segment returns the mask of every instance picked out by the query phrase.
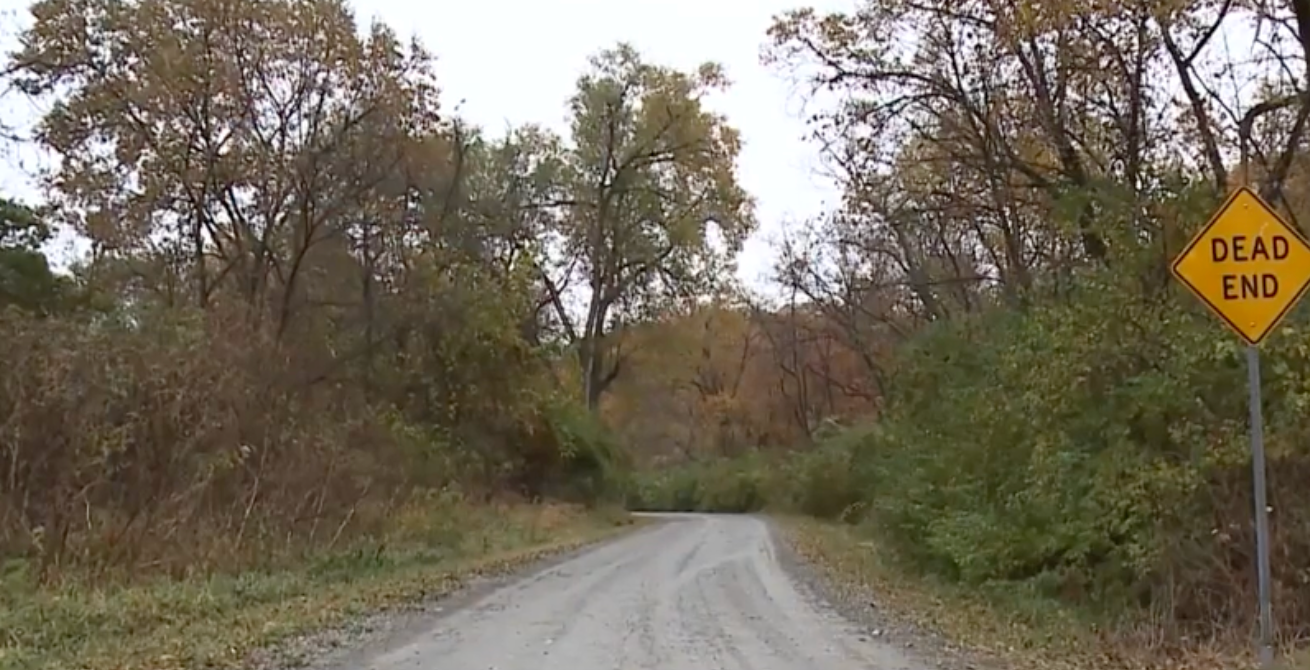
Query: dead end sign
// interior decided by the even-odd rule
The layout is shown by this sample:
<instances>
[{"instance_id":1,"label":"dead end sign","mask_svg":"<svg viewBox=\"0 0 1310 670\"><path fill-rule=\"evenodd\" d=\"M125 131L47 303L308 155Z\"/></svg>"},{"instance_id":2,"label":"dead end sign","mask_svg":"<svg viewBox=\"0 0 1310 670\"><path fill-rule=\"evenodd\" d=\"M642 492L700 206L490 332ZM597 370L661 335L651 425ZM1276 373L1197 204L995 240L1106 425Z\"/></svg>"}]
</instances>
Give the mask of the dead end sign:
<instances>
[{"instance_id":1,"label":"dead end sign","mask_svg":"<svg viewBox=\"0 0 1310 670\"><path fill-rule=\"evenodd\" d=\"M1243 186L1234 192L1173 262L1172 273L1250 345L1258 345L1296 304L1310 285L1310 244L1293 228L1286 223L1252 190Z\"/></svg>"}]
</instances>

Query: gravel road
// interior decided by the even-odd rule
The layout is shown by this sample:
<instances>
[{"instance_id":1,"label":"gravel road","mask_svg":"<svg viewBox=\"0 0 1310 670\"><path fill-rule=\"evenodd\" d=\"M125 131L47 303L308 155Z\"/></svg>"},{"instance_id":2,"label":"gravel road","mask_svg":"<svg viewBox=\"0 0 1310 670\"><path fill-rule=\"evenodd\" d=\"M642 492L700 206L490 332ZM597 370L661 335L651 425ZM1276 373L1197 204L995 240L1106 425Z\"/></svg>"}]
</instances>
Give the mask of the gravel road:
<instances>
[{"instance_id":1,"label":"gravel road","mask_svg":"<svg viewBox=\"0 0 1310 670\"><path fill-rule=\"evenodd\" d=\"M768 528L762 519L742 516L676 515L661 523L511 583L431 621L429 627L388 648L349 659L349 670L848 670L924 670L926 666L882 639L866 636L799 585L782 569Z\"/></svg>"}]
</instances>

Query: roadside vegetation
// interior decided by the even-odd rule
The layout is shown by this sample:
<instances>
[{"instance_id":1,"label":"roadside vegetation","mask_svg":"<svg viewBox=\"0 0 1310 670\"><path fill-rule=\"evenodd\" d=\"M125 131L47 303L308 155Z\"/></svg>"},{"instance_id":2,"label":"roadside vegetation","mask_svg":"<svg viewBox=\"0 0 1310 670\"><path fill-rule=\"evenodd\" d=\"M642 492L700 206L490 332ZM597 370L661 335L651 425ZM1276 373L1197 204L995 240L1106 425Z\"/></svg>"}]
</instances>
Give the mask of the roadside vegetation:
<instances>
[{"instance_id":1,"label":"roadside vegetation","mask_svg":"<svg viewBox=\"0 0 1310 670\"><path fill-rule=\"evenodd\" d=\"M377 612L424 606L462 586L470 576L494 576L606 537L630 522L622 513L599 514L560 504L528 505L473 503L449 495L417 500L393 512L386 529L335 548L302 555L257 569L200 572L181 578L150 576L111 581L83 574L65 574L58 583L40 584L11 573L0 586L0 627L8 638L0 668L147 668L158 670L197 668L249 668L259 658L275 658L279 667L309 661L293 643L297 637L350 626L358 618Z\"/></svg>"},{"instance_id":2,"label":"roadside vegetation","mask_svg":"<svg viewBox=\"0 0 1310 670\"><path fill-rule=\"evenodd\" d=\"M848 15L801 11L778 17L766 59L816 93L815 128L844 195L831 214L792 228L780 243L776 277L782 308L746 310L753 324L717 353L723 371L774 369L769 382L747 381L728 404L737 413L705 424L702 434L768 434L774 439L723 442L640 477L628 499L631 508L774 512L789 516L792 540L853 583L876 584L870 598L918 584L920 610L944 613L943 597L974 630L963 638L996 649L1040 647L1079 667L1202 664L1232 667L1249 661L1257 617L1245 373L1240 343L1169 276L1168 264L1234 185L1248 182L1306 233L1306 72L1310 50L1292 25L1310 25L1307 3L1113 3L873 2ZM1275 617L1281 648L1291 652L1310 630L1310 498L1304 485L1310 465L1310 320L1303 306L1263 346L1264 398L1270 463ZM757 417L787 422L800 437L789 444ZM689 389L702 387L695 369L682 375ZM780 413L759 396L787 398Z\"/></svg>"},{"instance_id":3,"label":"roadside vegetation","mask_svg":"<svg viewBox=\"0 0 1310 670\"><path fill-rule=\"evenodd\" d=\"M182 0L45 0L37 2L4 71L12 94L42 113L32 128L11 128L13 138L56 159L38 176L43 203L2 202L0 218L0 582L0 666L24 668L239 667L247 652L287 635L338 621L344 614L449 590L461 575L575 545L629 525L620 507L631 469L632 449L598 414L599 400L622 371L623 325L716 290L724 266L754 225L752 203L735 181L736 133L699 101L725 81L713 64L685 73L646 62L627 45L599 50L564 106L573 121L566 136L530 126L492 137L442 107L431 55L383 25L360 26L343 3ZM57 272L51 238L56 231L77 235L90 249ZM706 244L709 226L724 244Z\"/></svg>"}]
</instances>

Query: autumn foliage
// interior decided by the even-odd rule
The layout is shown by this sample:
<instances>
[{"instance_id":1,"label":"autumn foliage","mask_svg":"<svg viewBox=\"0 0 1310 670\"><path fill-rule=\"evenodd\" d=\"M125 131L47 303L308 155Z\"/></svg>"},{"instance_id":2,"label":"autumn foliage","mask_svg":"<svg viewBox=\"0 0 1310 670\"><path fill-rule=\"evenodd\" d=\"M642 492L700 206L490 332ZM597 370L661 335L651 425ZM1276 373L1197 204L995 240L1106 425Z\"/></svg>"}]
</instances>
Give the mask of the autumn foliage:
<instances>
[{"instance_id":1,"label":"autumn foliage","mask_svg":"<svg viewBox=\"0 0 1310 670\"><path fill-rule=\"evenodd\" d=\"M979 2L869 2L846 14L800 9L777 18L766 60L816 94L812 128L844 193L834 211L789 231L779 250L774 295L801 296L804 308L772 312L832 336L833 350L809 339L803 354L816 365L807 416L838 418L820 433L778 411L790 348L766 347L745 357L741 368L773 371L732 398L756 436L788 426L801 448L787 454L756 450L757 438L641 479L632 503L657 508L742 510L774 507L856 524L918 571L985 593L1069 606L1110 638L1159 652L1213 643L1244 652L1256 619L1254 544L1244 365L1239 342L1170 277L1167 265L1234 184L1251 183L1304 233L1309 5L1302 3L1019 3ZM1310 500L1305 493L1310 325L1304 308L1291 315L1263 349L1266 432L1270 462L1275 619L1281 641L1291 646L1310 629L1310 600L1305 597L1310 537ZM1221 44L1239 34L1250 38L1251 60L1231 57ZM686 433L713 444L714 421ZM683 383L696 389L696 366L684 364ZM746 349L716 355L731 362Z\"/></svg>"},{"instance_id":2,"label":"autumn foliage","mask_svg":"<svg viewBox=\"0 0 1310 670\"><path fill-rule=\"evenodd\" d=\"M625 44L598 52L565 105L573 121L568 137L532 126L491 138L442 108L431 54L379 24L362 31L342 1L266 2L199 0L41 0L5 72L10 84L44 111L29 139L59 159L41 178L47 201L36 209L6 200L3 208L4 364L10 371L0 392L0 558L47 579L64 571L180 574L264 564L333 548L377 532L401 506L432 496L553 498L592 504L618 499L631 456L593 410L620 372L616 332L688 295L714 289L723 266L754 224L751 200L735 182L736 132L700 101L727 82L714 64L686 73L648 63ZM38 247L53 227L77 233L92 246L69 277L53 274ZM711 227L727 248L705 244Z\"/></svg>"},{"instance_id":3,"label":"autumn foliage","mask_svg":"<svg viewBox=\"0 0 1310 670\"><path fill-rule=\"evenodd\" d=\"M1244 647L1255 603L1244 379L1237 343L1170 278L1167 264L1231 186L1248 182L1305 232L1310 7L1302 2L865 1L849 13L785 12L769 31L766 62L813 95L809 128L843 197L831 211L785 230L768 290L749 291L730 280L736 254L757 225L753 199L737 182L738 132L704 100L729 86L729 74L711 62L686 72L649 63L627 44L598 52L566 101L567 133L526 125L494 138L443 108L432 56L382 26L361 28L339 0L41 0L5 75L45 111L29 139L61 160L42 180L43 206L0 202L0 365L0 554L51 578L63 567L183 573L317 551L374 531L399 504L433 495L551 497L595 503L624 496L633 507L746 511L773 507L852 524L923 572L986 593L1018 594L1093 616L1104 635L1159 650L1206 642ZM1310 630L1310 499L1302 482L1310 473L1310 322L1300 310L1264 350L1278 633L1289 645ZM53 273L39 247L55 226L81 234L93 248L68 277ZM1251 60L1232 59L1219 43L1248 26Z\"/></svg>"},{"instance_id":4,"label":"autumn foliage","mask_svg":"<svg viewBox=\"0 0 1310 670\"><path fill-rule=\"evenodd\" d=\"M769 309L727 300L699 305L688 313L640 326L629 333L631 373L619 380L601 408L620 435L643 445L636 455L646 464L675 463L706 457L730 457L758 449L784 450L807 444L826 426L870 415L877 407L877 390L869 383L857 353L844 343L840 332L826 319L812 310L791 305Z\"/></svg>"}]
</instances>

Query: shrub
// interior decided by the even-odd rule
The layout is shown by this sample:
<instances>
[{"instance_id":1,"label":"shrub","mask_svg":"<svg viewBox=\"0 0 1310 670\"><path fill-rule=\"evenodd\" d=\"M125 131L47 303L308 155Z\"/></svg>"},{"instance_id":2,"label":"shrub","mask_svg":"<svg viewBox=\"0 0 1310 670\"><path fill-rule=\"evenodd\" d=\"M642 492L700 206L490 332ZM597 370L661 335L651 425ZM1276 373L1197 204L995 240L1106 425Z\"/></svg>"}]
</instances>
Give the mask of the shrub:
<instances>
[{"instance_id":1,"label":"shrub","mask_svg":"<svg viewBox=\"0 0 1310 670\"><path fill-rule=\"evenodd\" d=\"M352 409L349 397L291 387L286 359L249 332L227 330L194 314L161 315L137 324L104 320L93 324L71 319L33 319L10 312L0 317L0 363L8 370L0 390L0 440L9 450L0 468L0 544L8 553L31 557L46 569L74 562L98 567L150 564L181 569L199 568L243 555L259 555L288 538L330 542L347 516L356 528L368 522L359 514L362 502L413 482L392 432L374 422L363 403Z\"/></svg>"},{"instance_id":2,"label":"shrub","mask_svg":"<svg viewBox=\"0 0 1310 670\"><path fill-rule=\"evenodd\" d=\"M548 394L534 393L527 363L515 372L529 392L480 391L472 382L458 388L448 379L425 386L399 375L360 380L348 365L338 375L315 378L304 369L322 363L313 347L294 348L216 307L208 313L165 308L128 316L34 318L15 311L0 314L0 363L8 372L0 386L0 535L0 561L18 560L48 578L65 566L125 573L144 568L175 574L261 565L342 543L388 524L393 510L418 493L459 488L473 494L502 490L511 480L530 485L536 493L588 502L618 497L626 465L621 448L585 409ZM472 407L499 393L503 412L485 412L485 421L420 412L392 401L399 388L415 395L457 397Z\"/></svg>"}]
</instances>

